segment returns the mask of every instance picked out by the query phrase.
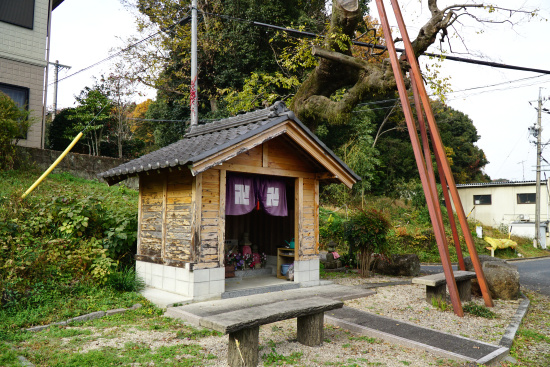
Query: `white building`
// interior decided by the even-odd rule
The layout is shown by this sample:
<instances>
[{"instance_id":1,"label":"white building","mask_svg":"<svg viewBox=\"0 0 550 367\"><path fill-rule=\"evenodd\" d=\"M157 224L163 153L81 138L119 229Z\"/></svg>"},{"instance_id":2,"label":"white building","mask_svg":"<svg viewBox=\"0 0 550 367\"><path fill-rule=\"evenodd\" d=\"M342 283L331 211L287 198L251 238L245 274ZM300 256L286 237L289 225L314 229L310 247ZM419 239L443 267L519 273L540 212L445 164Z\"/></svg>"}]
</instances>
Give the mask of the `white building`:
<instances>
[{"instance_id":1,"label":"white building","mask_svg":"<svg viewBox=\"0 0 550 367\"><path fill-rule=\"evenodd\" d=\"M43 148L44 125L43 114L45 79L45 73L48 61L47 56L49 26L51 19L51 11L61 4L64 0L0 0L0 90L12 98L19 106L27 108L31 113L31 117L35 122L30 128L26 136L18 142L22 146Z\"/></svg>"},{"instance_id":2,"label":"white building","mask_svg":"<svg viewBox=\"0 0 550 367\"><path fill-rule=\"evenodd\" d=\"M499 182L483 183L461 184L457 185L458 192L464 209L469 220L473 220L487 226L511 228L512 234L533 238L535 233L536 181L515 181L513 182ZM547 223L549 216L549 186L548 181L541 181L541 196L540 203L541 239L544 243L546 239Z\"/></svg>"}]
</instances>

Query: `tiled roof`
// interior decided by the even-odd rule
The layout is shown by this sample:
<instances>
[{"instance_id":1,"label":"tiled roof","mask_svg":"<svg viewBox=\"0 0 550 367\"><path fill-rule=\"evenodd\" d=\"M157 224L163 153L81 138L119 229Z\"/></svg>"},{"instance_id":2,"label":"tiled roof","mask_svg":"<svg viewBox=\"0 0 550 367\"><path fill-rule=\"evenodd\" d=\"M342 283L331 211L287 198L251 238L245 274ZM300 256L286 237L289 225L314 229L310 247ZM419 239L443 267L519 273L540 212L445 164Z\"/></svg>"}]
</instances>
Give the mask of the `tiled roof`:
<instances>
[{"instance_id":1,"label":"tiled roof","mask_svg":"<svg viewBox=\"0 0 550 367\"><path fill-rule=\"evenodd\" d=\"M98 177L105 179L112 184L123 180L138 173L156 169L188 165L206 158L214 154L290 119L294 121L330 155L334 158L357 180L361 179L350 169L304 125L298 120L292 111L288 110L282 101L267 108L224 119L201 125L191 126L184 138L177 142L99 174Z\"/></svg>"}]
</instances>

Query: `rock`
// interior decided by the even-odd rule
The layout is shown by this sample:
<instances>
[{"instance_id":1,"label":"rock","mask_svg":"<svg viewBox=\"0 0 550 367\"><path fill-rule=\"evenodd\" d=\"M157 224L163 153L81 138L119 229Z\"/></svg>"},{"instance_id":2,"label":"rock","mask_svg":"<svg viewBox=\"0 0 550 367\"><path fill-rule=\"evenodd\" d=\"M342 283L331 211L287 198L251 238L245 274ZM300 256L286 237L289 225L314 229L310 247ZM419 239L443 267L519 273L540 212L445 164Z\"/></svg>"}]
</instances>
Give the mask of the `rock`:
<instances>
[{"instance_id":1,"label":"rock","mask_svg":"<svg viewBox=\"0 0 550 367\"><path fill-rule=\"evenodd\" d=\"M404 255L391 255L389 259L386 257L378 257L371 261L371 269L377 273L386 275L405 276L416 276L420 274L420 262L418 256L415 254L406 254Z\"/></svg>"},{"instance_id":2,"label":"rock","mask_svg":"<svg viewBox=\"0 0 550 367\"><path fill-rule=\"evenodd\" d=\"M485 263L486 262L491 262L506 263L506 261L502 259L489 256L490 255L479 255L478 257L479 259L481 264ZM475 271L473 264L471 260L471 257L467 256L469 257L464 258L464 260L466 271Z\"/></svg>"},{"instance_id":3,"label":"rock","mask_svg":"<svg viewBox=\"0 0 550 367\"><path fill-rule=\"evenodd\" d=\"M488 284L489 289L493 298L498 298L507 300L518 299L520 287L519 278L519 273L516 266L507 263L493 262L485 262L481 265Z\"/></svg>"},{"instance_id":4,"label":"rock","mask_svg":"<svg viewBox=\"0 0 550 367\"><path fill-rule=\"evenodd\" d=\"M485 255L480 255L479 257L483 272L485 276L491 296L494 298L509 300L518 298L520 289L519 274L517 267L501 259L492 257ZM472 280L472 292L477 295L482 294L476 279ZM471 271L475 271L470 257L466 257L465 262L466 270Z\"/></svg>"}]
</instances>

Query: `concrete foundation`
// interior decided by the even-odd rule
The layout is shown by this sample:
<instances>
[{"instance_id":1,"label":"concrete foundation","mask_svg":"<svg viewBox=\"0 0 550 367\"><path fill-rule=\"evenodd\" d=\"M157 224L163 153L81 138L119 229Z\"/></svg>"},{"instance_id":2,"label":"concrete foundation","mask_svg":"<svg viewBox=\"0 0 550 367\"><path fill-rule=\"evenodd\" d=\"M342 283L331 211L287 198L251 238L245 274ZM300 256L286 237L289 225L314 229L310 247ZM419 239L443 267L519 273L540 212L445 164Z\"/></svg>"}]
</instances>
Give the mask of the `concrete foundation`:
<instances>
[{"instance_id":1,"label":"concrete foundation","mask_svg":"<svg viewBox=\"0 0 550 367\"><path fill-rule=\"evenodd\" d=\"M225 267L192 270L189 263L183 268L169 266L141 261L136 261L136 272L145 282L147 286L173 293L180 294L198 300L219 299L225 290Z\"/></svg>"}]
</instances>

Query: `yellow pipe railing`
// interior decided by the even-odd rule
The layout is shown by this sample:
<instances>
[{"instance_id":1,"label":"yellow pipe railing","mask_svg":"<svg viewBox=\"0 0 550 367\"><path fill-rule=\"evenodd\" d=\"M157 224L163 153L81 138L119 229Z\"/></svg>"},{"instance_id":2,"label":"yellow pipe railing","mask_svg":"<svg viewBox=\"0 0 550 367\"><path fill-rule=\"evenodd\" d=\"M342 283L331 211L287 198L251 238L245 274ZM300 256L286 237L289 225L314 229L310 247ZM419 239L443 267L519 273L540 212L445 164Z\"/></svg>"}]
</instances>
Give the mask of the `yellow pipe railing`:
<instances>
[{"instance_id":1,"label":"yellow pipe railing","mask_svg":"<svg viewBox=\"0 0 550 367\"><path fill-rule=\"evenodd\" d=\"M64 158L83 135L83 132L80 132L71 143L48 169L37 179L34 183L21 197L23 199L35 189L53 170Z\"/></svg>"}]
</instances>

